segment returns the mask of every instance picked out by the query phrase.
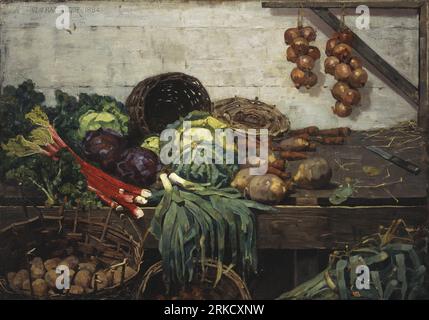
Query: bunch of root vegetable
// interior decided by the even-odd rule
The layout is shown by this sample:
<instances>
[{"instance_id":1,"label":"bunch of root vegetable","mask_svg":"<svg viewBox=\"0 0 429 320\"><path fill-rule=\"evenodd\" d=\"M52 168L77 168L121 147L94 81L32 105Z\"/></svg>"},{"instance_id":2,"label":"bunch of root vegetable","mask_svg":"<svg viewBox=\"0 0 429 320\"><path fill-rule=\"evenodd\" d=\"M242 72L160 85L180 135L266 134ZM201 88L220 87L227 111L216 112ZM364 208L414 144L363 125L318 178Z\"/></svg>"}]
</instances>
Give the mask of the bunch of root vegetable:
<instances>
[{"instance_id":1,"label":"bunch of root vegetable","mask_svg":"<svg viewBox=\"0 0 429 320\"><path fill-rule=\"evenodd\" d=\"M333 75L337 81L331 91L333 97L337 100L334 107L332 107L333 113L340 117L348 117L352 112L352 107L358 105L362 99L358 89L364 86L368 79L368 73L363 69L361 59L353 55L352 50L353 33L347 28L343 27L341 31L335 33L327 42L325 51L327 56L324 63L325 73Z\"/></svg>"},{"instance_id":2,"label":"bunch of root vegetable","mask_svg":"<svg viewBox=\"0 0 429 320\"><path fill-rule=\"evenodd\" d=\"M40 107L36 107L25 116L36 127L30 134L28 139L20 135L15 138L9 140L7 144L2 145L2 148L8 152L8 154L21 157L37 154L41 154L49 157L54 160L58 160L57 154L60 150L65 149L69 151L80 166L80 170L87 180L88 189L93 192L105 203L109 206L119 211L125 209L129 211L135 218L142 218L145 212L137 205L143 205L147 203L148 199L151 195L151 191L134 186L117 179L85 161L74 152L62 139L54 128L49 122L47 115L42 111Z\"/></svg>"},{"instance_id":3,"label":"bunch of root vegetable","mask_svg":"<svg viewBox=\"0 0 429 320\"><path fill-rule=\"evenodd\" d=\"M278 142L273 143L273 150L280 152L280 158L286 160L290 161L307 159L308 157L306 153L316 151L317 143L327 145L339 145L344 144L346 137L351 134L351 128L343 127L321 130L315 126L311 126L305 128L289 131L288 137Z\"/></svg>"},{"instance_id":4,"label":"bunch of root vegetable","mask_svg":"<svg viewBox=\"0 0 429 320\"><path fill-rule=\"evenodd\" d=\"M314 86L317 82L317 75L311 71L314 68L316 60L320 59L320 52L318 48L310 45L310 42L315 41L316 37L316 31L310 26L302 26L302 15L299 13L298 20L298 26L296 27L287 29L284 34L285 43L289 46L286 51L286 56L287 60L293 63L296 63L297 67L292 70L291 74L291 78L298 90L301 86L305 86L308 89Z\"/></svg>"},{"instance_id":5,"label":"bunch of root vegetable","mask_svg":"<svg viewBox=\"0 0 429 320\"><path fill-rule=\"evenodd\" d=\"M302 129L294 130L288 132L288 137L272 143L272 149L278 152L280 159L284 161L294 161L303 160L299 165L298 170L292 174L292 178L288 182L289 188L294 187L306 189L320 189L326 187L329 183L332 176L332 171L327 160L323 158L315 156L313 152L316 151L317 144L332 145L339 145L344 144L346 137L351 134L351 129L344 127L322 130L315 126L311 126Z\"/></svg>"}]
</instances>

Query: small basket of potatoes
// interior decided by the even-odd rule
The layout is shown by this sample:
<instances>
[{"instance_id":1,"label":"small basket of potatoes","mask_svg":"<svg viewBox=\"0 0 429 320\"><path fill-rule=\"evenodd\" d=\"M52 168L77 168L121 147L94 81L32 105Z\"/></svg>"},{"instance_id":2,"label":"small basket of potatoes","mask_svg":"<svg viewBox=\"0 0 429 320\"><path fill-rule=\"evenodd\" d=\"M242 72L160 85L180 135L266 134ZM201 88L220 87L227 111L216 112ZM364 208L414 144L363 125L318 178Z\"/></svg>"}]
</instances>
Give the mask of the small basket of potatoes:
<instances>
[{"instance_id":1,"label":"small basket of potatoes","mask_svg":"<svg viewBox=\"0 0 429 320\"><path fill-rule=\"evenodd\" d=\"M48 209L42 209L37 216L10 225L0 231L0 255L6 258L0 267L0 296L4 298L25 299L105 299L132 296L140 270L143 254L143 239L138 227L132 219L124 215L116 216L115 211L93 213L80 210L66 210L60 208L55 211Z\"/></svg>"}]
</instances>

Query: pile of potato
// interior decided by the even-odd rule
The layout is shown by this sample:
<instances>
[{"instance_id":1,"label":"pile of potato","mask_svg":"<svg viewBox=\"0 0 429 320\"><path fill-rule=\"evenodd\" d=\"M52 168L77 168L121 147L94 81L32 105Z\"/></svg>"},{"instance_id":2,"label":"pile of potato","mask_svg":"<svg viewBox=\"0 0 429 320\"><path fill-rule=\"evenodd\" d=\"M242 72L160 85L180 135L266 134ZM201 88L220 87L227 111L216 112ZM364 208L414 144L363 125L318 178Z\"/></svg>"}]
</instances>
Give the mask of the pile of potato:
<instances>
[{"instance_id":1,"label":"pile of potato","mask_svg":"<svg viewBox=\"0 0 429 320\"><path fill-rule=\"evenodd\" d=\"M44 261L39 257L33 258L30 264L30 268L32 283L33 295L40 298L61 294L81 295L93 292L95 289L100 290L121 283L122 271L122 265L114 270L101 267L94 257L83 261L73 255L64 258L51 258ZM7 277L9 287L16 292L31 295L30 280L30 275L27 269L22 269L16 272L8 272ZM70 285L70 289L59 290L56 285L56 279L61 275L56 273L56 268L61 265L69 267ZM124 276L124 281L132 277L137 271L126 265Z\"/></svg>"}]
</instances>

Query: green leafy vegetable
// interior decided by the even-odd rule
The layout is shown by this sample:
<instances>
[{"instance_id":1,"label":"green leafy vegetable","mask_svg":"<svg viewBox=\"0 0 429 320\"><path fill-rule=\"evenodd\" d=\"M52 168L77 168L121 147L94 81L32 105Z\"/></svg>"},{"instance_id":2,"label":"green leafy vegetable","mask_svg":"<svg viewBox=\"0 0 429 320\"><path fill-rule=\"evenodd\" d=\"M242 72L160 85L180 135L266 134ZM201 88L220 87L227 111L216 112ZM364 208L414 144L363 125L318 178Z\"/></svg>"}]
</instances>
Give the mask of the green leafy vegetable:
<instances>
[{"instance_id":1,"label":"green leafy vegetable","mask_svg":"<svg viewBox=\"0 0 429 320\"><path fill-rule=\"evenodd\" d=\"M150 136L145 139L141 145L142 148L145 148L155 152L158 156L160 152L160 140L159 136Z\"/></svg>"},{"instance_id":2,"label":"green leafy vegetable","mask_svg":"<svg viewBox=\"0 0 429 320\"><path fill-rule=\"evenodd\" d=\"M218 189L190 182L181 178L174 174L170 175L170 179L163 173L161 179L165 188L164 195L156 209L150 228L151 233L159 240L159 250L163 259L164 279L168 289L172 283L186 284L192 280L194 273L194 265L199 262L203 265L206 258L210 257L218 262L216 285L222 274L222 267L226 260L245 271L256 271L257 260L256 256L255 217L250 208L255 208L259 210L273 210L270 206L263 205L249 200L240 199L241 193L233 188ZM226 256L228 246L230 255ZM178 185L172 186L171 181Z\"/></svg>"},{"instance_id":3,"label":"green leafy vegetable","mask_svg":"<svg viewBox=\"0 0 429 320\"><path fill-rule=\"evenodd\" d=\"M55 113L48 114L50 119L53 123L59 134L66 142L70 146L75 150L79 151L80 147L80 143L82 138L88 130L95 130L101 127L113 129L119 133L126 134L129 120L126 110L123 104L111 97L94 94L80 94L78 98L71 96L58 89L55 93L57 103L55 108Z\"/></svg>"},{"instance_id":4,"label":"green leafy vegetable","mask_svg":"<svg viewBox=\"0 0 429 320\"><path fill-rule=\"evenodd\" d=\"M338 205L346 201L354 192L354 184L351 182L346 182L345 184L341 185L337 188L334 191L329 198L329 200L332 204L337 205Z\"/></svg>"},{"instance_id":5,"label":"green leafy vegetable","mask_svg":"<svg viewBox=\"0 0 429 320\"><path fill-rule=\"evenodd\" d=\"M8 156L23 157L41 153L42 151L41 147L36 143L30 140L27 140L23 135L18 135L17 137L9 140L6 144L2 143L2 148Z\"/></svg>"},{"instance_id":6,"label":"green leafy vegetable","mask_svg":"<svg viewBox=\"0 0 429 320\"><path fill-rule=\"evenodd\" d=\"M183 118L167 126L168 129L175 129L178 135L175 139L180 139L181 143L181 149L178 155L179 159L174 160L172 166L173 171L184 178L193 182L203 183L207 183L215 187L225 187L229 185L233 176L239 168L236 161L232 164L227 163L226 156L228 148L232 148L233 156L236 158L235 145L230 146L226 144L224 136L218 140L215 139L215 129L227 129L227 125L213 117L209 113L201 111L193 111ZM185 135L193 137L189 144L184 137ZM203 159L211 159L211 161L199 162L196 157ZM185 121L191 126L189 127L184 126Z\"/></svg>"},{"instance_id":7,"label":"green leafy vegetable","mask_svg":"<svg viewBox=\"0 0 429 320\"><path fill-rule=\"evenodd\" d=\"M44 94L35 90L35 85L30 79L16 87L6 86L0 96L0 181L9 182L15 181L23 184L24 194L28 190L38 190L45 196L47 205L62 203L65 199L67 206L76 205L78 200L83 206L97 207L101 205L94 194L86 190L86 182L77 165L68 153L59 152L59 161L54 161L38 154L42 152L41 146L46 146L52 142L52 137L47 129L48 123L48 118L59 120L63 118L65 126L60 129L75 133L78 128L71 128L65 120L70 121L71 116L78 111L78 105L76 99L64 94L63 105L71 106L73 98L76 103L74 110L50 108L44 106ZM73 190L69 186L74 186Z\"/></svg>"}]
</instances>

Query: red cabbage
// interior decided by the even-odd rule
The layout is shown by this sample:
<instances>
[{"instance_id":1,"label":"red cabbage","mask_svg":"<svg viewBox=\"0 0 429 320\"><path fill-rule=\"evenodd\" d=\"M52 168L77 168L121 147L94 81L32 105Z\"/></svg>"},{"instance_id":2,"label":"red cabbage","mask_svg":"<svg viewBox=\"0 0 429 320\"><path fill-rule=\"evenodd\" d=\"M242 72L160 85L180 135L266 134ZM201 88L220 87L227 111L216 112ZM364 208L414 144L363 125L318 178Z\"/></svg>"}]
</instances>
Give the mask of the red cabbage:
<instances>
[{"instance_id":1,"label":"red cabbage","mask_svg":"<svg viewBox=\"0 0 429 320\"><path fill-rule=\"evenodd\" d=\"M118 178L126 182L142 187L148 187L156 181L157 172L160 170L161 166L158 156L152 151L148 149L139 147L129 148L122 153L119 160L116 165L115 174Z\"/></svg>"}]
</instances>

